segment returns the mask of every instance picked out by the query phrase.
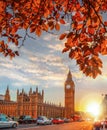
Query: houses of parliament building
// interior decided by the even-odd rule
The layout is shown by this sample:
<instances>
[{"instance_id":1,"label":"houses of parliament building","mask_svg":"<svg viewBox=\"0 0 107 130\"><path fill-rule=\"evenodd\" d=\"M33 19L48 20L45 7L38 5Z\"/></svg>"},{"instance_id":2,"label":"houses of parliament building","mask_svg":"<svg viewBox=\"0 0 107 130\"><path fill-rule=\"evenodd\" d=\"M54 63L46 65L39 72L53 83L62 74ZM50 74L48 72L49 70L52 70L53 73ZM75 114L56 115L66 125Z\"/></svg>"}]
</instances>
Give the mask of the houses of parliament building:
<instances>
[{"instance_id":1,"label":"houses of parliament building","mask_svg":"<svg viewBox=\"0 0 107 130\"><path fill-rule=\"evenodd\" d=\"M25 93L24 88L20 93L18 89L17 92L17 97L16 101L12 101L10 95L10 91L8 86L7 89L4 95L0 95L0 113L3 113L7 115L18 117L22 115L29 115L34 118L38 117L39 115L43 115L49 117L65 117L70 118L73 113L74 115L74 105L75 87L74 82L73 82L71 73L69 70L64 86L65 99L65 103L64 107L60 104L58 105L54 105L56 104L44 102L44 90L41 91L43 92L38 92L38 88L37 87L35 91L32 91L32 88L30 88L29 93Z\"/></svg>"}]
</instances>

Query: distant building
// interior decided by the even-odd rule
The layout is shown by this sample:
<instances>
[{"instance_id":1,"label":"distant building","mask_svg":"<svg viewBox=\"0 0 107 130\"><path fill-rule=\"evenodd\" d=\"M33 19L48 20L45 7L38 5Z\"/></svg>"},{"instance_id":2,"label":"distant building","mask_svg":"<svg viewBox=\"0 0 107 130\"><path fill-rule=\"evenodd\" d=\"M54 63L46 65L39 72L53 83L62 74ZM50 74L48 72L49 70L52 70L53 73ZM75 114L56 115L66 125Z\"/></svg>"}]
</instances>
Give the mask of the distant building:
<instances>
[{"instance_id":1,"label":"distant building","mask_svg":"<svg viewBox=\"0 0 107 130\"><path fill-rule=\"evenodd\" d=\"M7 91L6 89L5 95L0 96L2 97L2 100L0 100L0 113L3 113L8 115L17 116L17 102L11 101L10 97L9 88L7 85Z\"/></svg>"},{"instance_id":2,"label":"distant building","mask_svg":"<svg viewBox=\"0 0 107 130\"><path fill-rule=\"evenodd\" d=\"M23 88L21 92L20 93L18 89L17 92L17 100L15 101L11 101L10 92L9 88L7 85L7 89L4 96L2 94L1 99L3 100L0 100L0 113L3 113L12 116L16 116L26 115L30 115L34 118L35 118L40 115L43 115L49 117L66 117L70 118L73 113L74 115L74 102L75 86L73 81L72 78L71 72L69 71L67 78L65 82L65 88L64 86L65 94L65 107L61 106L61 104L57 105L50 103L44 102L44 90L41 91L43 92L38 92L38 88L37 87L35 91L32 91L32 88L30 88L28 95L24 90Z\"/></svg>"},{"instance_id":3,"label":"distant building","mask_svg":"<svg viewBox=\"0 0 107 130\"><path fill-rule=\"evenodd\" d=\"M4 96L5 97L4 100L0 100L0 113L2 113L12 116L13 116L30 115L35 118L40 115L43 115L49 117L56 117L56 116L60 117L64 117L64 107L60 105L56 105L51 103L48 103L44 102L44 92L42 89L42 93L40 93L38 92L38 88L36 88L36 91L32 91L31 87L29 93L30 94L26 94L23 88L21 92L18 91L20 90L17 90L17 101L15 102L16 101L11 101L10 98L10 94L8 86L6 92Z\"/></svg>"}]
</instances>

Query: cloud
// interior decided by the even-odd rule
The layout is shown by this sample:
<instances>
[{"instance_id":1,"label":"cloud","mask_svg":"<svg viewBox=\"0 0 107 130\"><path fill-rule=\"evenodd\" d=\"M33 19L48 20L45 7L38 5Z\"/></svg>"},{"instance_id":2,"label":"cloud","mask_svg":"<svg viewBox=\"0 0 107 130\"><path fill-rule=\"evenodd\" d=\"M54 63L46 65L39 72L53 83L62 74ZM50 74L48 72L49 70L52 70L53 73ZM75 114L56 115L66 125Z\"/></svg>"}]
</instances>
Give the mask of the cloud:
<instances>
[{"instance_id":1,"label":"cloud","mask_svg":"<svg viewBox=\"0 0 107 130\"><path fill-rule=\"evenodd\" d=\"M57 51L62 52L62 51L64 47L65 46L61 43L57 43L56 45L52 44L48 45L49 48L53 50L51 52Z\"/></svg>"}]
</instances>

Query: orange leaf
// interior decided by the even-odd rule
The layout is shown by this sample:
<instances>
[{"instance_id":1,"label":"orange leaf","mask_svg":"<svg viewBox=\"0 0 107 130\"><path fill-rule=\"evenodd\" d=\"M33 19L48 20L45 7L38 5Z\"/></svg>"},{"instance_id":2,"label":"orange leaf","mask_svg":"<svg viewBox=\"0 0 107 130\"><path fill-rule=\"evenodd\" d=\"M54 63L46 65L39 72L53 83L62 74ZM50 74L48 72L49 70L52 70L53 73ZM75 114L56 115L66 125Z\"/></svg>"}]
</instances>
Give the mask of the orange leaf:
<instances>
[{"instance_id":1,"label":"orange leaf","mask_svg":"<svg viewBox=\"0 0 107 130\"><path fill-rule=\"evenodd\" d=\"M96 15L93 19L95 23L98 22L98 17Z\"/></svg>"},{"instance_id":2,"label":"orange leaf","mask_svg":"<svg viewBox=\"0 0 107 130\"><path fill-rule=\"evenodd\" d=\"M50 28L53 24L53 21L49 21L48 24Z\"/></svg>"},{"instance_id":3,"label":"orange leaf","mask_svg":"<svg viewBox=\"0 0 107 130\"><path fill-rule=\"evenodd\" d=\"M95 32L95 29L93 28L88 28L88 33L92 34L92 36Z\"/></svg>"},{"instance_id":4,"label":"orange leaf","mask_svg":"<svg viewBox=\"0 0 107 130\"><path fill-rule=\"evenodd\" d=\"M76 28L76 30L78 30L82 28L83 26L83 24L78 24Z\"/></svg>"},{"instance_id":5,"label":"orange leaf","mask_svg":"<svg viewBox=\"0 0 107 130\"><path fill-rule=\"evenodd\" d=\"M65 45L68 49L69 48L73 47L73 43L72 42L68 43L69 42L65 43Z\"/></svg>"},{"instance_id":6,"label":"orange leaf","mask_svg":"<svg viewBox=\"0 0 107 130\"><path fill-rule=\"evenodd\" d=\"M91 54L90 50L86 50L84 53L84 57L85 57Z\"/></svg>"},{"instance_id":7,"label":"orange leaf","mask_svg":"<svg viewBox=\"0 0 107 130\"><path fill-rule=\"evenodd\" d=\"M85 34L81 33L80 36L80 40L81 42L86 41L87 36L86 38Z\"/></svg>"},{"instance_id":8,"label":"orange leaf","mask_svg":"<svg viewBox=\"0 0 107 130\"><path fill-rule=\"evenodd\" d=\"M17 32L18 28L15 26L14 26L11 31L12 34L15 34Z\"/></svg>"},{"instance_id":9,"label":"orange leaf","mask_svg":"<svg viewBox=\"0 0 107 130\"><path fill-rule=\"evenodd\" d=\"M104 25L107 26L107 21L106 22L105 20Z\"/></svg>"},{"instance_id":10,"label":"orange leaf","mask_svg":"<svg viewBox=\"0 0 107 130\"><path fill-rule=\"evenodd\" d=\"M107 40L106 41L105 39L101 45L101 54L103 55L107 55Z\"/></svg>"},{"instance_id":11,"label":"orange leaf","mask_svg":"<svg viewBox=\"0 0 107 130\"><path fill-rule=\"evenodd\" d=\"M88 25L86 26L90 26L92 23L91 19L88 19L86 24Z\"/></svg>"},{"instance_id":12,"label":"orange leaf","mask_svg":"<svg viewBox=\"0 0 107 130\"><path fill-rule=\"evenodd\" d=\"M50 30L53 30L54 29L54 25L53 24L50 28Z\"/></svg>"},{"instance_id":13,"label":"orange leaf","mask_svg":"<svg viewBox=\"0 0 107 130\"><path fill-rule=\"evenodd\" d=\"M60 35L59 39L62 40L66 37L66 35L68 34L64 33Z\"/></svg>"},{"instance_id":14,"label":"orange leaf","mask_svg":"<svg viewBox=\"0 0 107 130\"><path fill-rule=\"evenodd\" d=\"M0 43L2 48L5 49L5 45L4 41L1 41Z\"/></svg>"},{"instance_id":15,"label":"orange leaf","mask_svg":"<svg viewBox=\"0 0 107 130\"><path fill-rule=\"evenodd\" d=\"M48 24L43 24L42 26L45 31L48 31L48 26L49 28Z\"/></svg>"},{"instance_id":16,"label":"orange leaf","mask_svg":"<svg viewBox=\"0 0 107 130\"><path fill-rule=\"evenodd\" d=\"M15 37L14 42L17 47L18 45L18 41Z\"/></svg>"},{"instance_id":17,"label":"orange leaf","mask_svg":"<svg viewBox=\"0 0 107 130\"><path fill-rule=\"evenodd\" d=\"M62 53L66 52L70 49L68 48L64 48L62 51Z\"/></svg>"},{"instance_id":18,"label":"orange leaf","mask_svg":"<svg viewBox=\"0 0 107 130\"><path fill-rule=\"evenodd\" d=\"M41 34L42 33L40 28L36 28L36 33L39 37Z\"/></svg>"},{"instance_id":19,"label":"orange leaf","mask_svg":"<svg viewBox=\"0 0 107 130\"><path fill-rule=\"evenodd\" d=\"M72 59L78 59L79 57L77 50L72 50L74 51L71 50L69 54L69 57Z\"/></svg>"},{"instance_id":20,"label":"orange leaf","mask_svg":"<svg viewBox=\"0 0 107 130\"><path fill-rule=\"evenodd\" d=\"M18 51L15 51L15 53L18 57L19 55Z\"/></svg>"},{"instance_id":21,"label":"orange leaf","mask_svg":"<svg viewBox=\"0 0 107 130\"><path fill-rule=\"evenodd\" d=\"M63 24L65 24L65 21L62 19L60 19L60 23Z\"/></svg>"},{"instance_id":22,"label":"orange leaf","mask_svg":"<svg viewBox=\"0 0 107 130\"><path fill-rule=\"evenodd\" d=\"M105 33L106 31L106 29L105 28L101 28L100 31L100 33Z\"/></svg>"},{"instance_id":23,"label":"orange leaf","mask_svg":"<svg viewBox=\"0 0 107 130\"><path fill-rule=\"evenodd\" d=\"M1 46L0 49L0 53L3 52L3 48Z\"/></svg>"},{"instance_id":24,"label":"orange leaf","mask_svg":"<svg viewBox=\"0 0 107 130\"><path fill-rule=\"evenodd\" d=\"M45 18L48 17L49 13L49 10L47 8L44 13L44 16Z\"/></svg>"},{"instance_id":25,"label":"orange leaf","mask_svg":"<svg viewBox=\"0 0 107 130\"><path fill-rule=\"evenodd\" d=\"M58 12L55 17L56 17L57 20L60 16L60 14Z\"/></svg>"},{"instance_id":26,"label":"orange leaf","mask_svg":"<svg viewBox=\"0 0 107 130\"><path fill-rule=\"evenodd\" d=\"M12 53L12 50L10 49L7 50L8 53Z\"/></svg>"},{"instance_id":27,"label":"orange leaf","mask_svg":"<svg viewBox=\"0 0 107 130\"><path fill-rule=\"evenodd\" d=\"M93 47L93 51L94 55L98 55L99 51L100 53L101 47L99 45L95 45L97 46Z\"/></svg>"},{"instance_id":28,"label":"orange leaf","mask_svg":"<svg viewBox=\"0 0 107 130\"><path fill-rule=\"evenodd\" d=\"M73 32L69 32L71 33L68 33L67 38L72 37L74 36Z\"/></svg>"},{"instance_id":29,"label":"orange leaf","mask_svg":"<svg viewBox=\"0 0 107 130\"><path fill-rule=\"evenodd\" d=\"M60 25L57 23L56 22L55 28L58 32L60 29Z\"/></svg>"}]
</instances>

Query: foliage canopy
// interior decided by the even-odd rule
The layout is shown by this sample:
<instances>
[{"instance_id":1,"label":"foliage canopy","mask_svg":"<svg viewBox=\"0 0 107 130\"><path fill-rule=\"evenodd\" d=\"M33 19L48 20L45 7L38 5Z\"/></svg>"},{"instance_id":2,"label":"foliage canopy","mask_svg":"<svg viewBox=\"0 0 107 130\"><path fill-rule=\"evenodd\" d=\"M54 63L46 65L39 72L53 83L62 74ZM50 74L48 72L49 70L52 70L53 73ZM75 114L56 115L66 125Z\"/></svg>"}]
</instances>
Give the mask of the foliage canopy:
<instances>
[{"instance_id":1,"label":"foliage canopy","mask_svg":"<svg viewBox=\"0 0 107 130\"><path fill-rule=\"evenodd\" d=\"M19 46L19 42L20 38L23 38L23 42L28 36L29 38L28 30L30 30L30 33L35 33L35 35L40 36L43 31L47 32L55 29L55 30L59 31L61 26L62 25L67 23L67 19L69 18L69 23L70 27L68 31L63 32L59 37L60 41L64 39L65 43L65 47L62 52L69 52L69 56L71 59L75 59L81 71L87 76L89 76L95 78L99 74L101 74L102 62L99 56L100 54L103 55L107 55L107 18L106 20L107 12L107 0L0 0L0 53L1 53L5 56L9 56L12 58L19 55L18 51L13 51L9 46L10 43L17 45L15 46ZM23 29L27 32L26 33L24 37L22 37L18 34L18 30L19 30Z\"/></svg>"}]
</instances>

